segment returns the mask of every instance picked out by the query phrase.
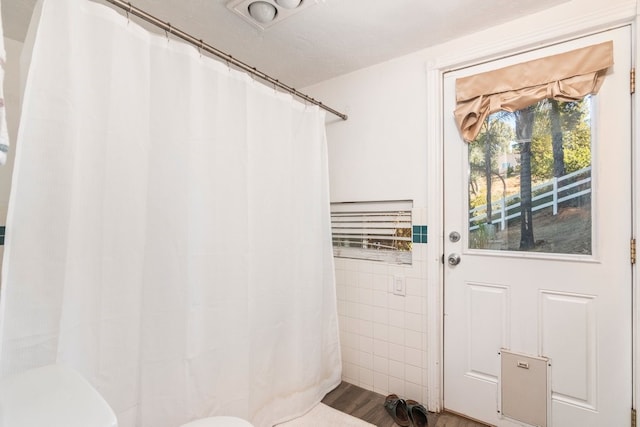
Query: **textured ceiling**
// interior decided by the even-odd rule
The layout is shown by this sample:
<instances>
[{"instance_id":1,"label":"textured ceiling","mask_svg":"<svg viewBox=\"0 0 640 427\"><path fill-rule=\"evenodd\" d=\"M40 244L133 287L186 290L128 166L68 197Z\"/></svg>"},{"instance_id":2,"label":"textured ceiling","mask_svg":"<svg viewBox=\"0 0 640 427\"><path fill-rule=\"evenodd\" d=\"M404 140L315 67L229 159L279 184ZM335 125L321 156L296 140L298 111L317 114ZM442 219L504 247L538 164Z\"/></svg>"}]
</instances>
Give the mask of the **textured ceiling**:
<instances>
[{"instance_id":1,"label":"textured ceiling","mask_svg":"<svg viewBox=\"0 0 640 427\"><path fill-rule=\"evenodd\" d=\"M265 30L255 28L227 9L228 0L131 0L131 3L182 30L294 87L303 87L431 46L554 6L568 0L307 0L316 3L297 14ZM1 0L5 36L20 41L24 39L30 16L37 0Z\"/></svg>"}]
</instances>

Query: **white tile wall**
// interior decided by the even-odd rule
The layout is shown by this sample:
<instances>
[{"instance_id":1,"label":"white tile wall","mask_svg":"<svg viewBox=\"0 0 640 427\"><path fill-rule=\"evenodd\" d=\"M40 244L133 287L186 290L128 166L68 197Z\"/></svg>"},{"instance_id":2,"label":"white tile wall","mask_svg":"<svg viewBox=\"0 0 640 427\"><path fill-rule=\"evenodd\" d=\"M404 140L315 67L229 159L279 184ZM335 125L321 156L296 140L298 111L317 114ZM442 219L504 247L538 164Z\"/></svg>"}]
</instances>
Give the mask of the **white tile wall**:
<instances>
[{"instance_id":1,"label":"white tile wall","mask_svg":"<svg viewBox=\"0 0 640 427\"><path fill-rule=\"evenodd\" d=\"M394 393L406 398L426 403L426 267L426 244L413 244L413 263L410 267L383 263L339 258L335 258L338 306L343 364L343 380L383 395ZM405 278L406 296L398 296L389 291L393 276L401 276ZM414 209L414 224L424 224L416 214Z\"/></svg>"}]
</instances>

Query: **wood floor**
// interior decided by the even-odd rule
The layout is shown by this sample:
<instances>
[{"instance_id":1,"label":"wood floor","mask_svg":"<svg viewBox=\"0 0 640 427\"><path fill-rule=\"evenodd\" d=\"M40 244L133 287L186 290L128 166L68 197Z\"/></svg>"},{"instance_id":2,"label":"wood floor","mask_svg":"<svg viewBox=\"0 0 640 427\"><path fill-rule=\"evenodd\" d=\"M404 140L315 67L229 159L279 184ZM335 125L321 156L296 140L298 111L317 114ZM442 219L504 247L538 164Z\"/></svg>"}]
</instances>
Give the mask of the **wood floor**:
<instances>
[{"instance_id":1,"label":"wood floor","mask_svg":"<svg viewBox=\"0 0 640 427\"><path fill-rule=\"evenodd\" d=\"M380 427L392 427L396 425L383 406L385 398L384 396L348 383L342 382L338 387L326 395L322 402L327 405L341 411ZM437 414L433 413L428 413L428 423L429 427L486 427L486 425L482 424L448 413Z\"/></svg>"}]
</instances>

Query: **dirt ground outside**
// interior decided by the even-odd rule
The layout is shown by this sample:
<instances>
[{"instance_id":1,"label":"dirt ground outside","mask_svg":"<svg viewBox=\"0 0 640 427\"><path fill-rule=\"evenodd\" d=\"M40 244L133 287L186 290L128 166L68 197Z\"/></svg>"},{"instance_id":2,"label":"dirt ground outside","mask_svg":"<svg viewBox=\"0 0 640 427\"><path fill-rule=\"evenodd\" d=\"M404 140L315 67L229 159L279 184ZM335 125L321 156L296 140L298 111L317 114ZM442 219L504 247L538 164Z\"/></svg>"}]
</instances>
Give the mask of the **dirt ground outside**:
<instances>
[{"instance_id":1,"label":"dirt ground outside","mask_svg":"<svg viewBox=\"0 0 640 427\"><path fill-rule=\"evenodd\" d=\"M527 250L532 252L555 253L588 255L592 253L592 235L591 204L587 200L577 206L560 206L557 215L553 215L551 208L541 210L533 213L533 229L535 248ZM480 249L515 251L520 251L520 218L510 220L505 230L500 230L498 224L482 227L481 229L470 232L470 247Z\"/></svg>"},{"instance_id":2,"label":"dirt ground outside","mask_svg":"<svg viewBox=\"0 0 640 427\"><path fill-rule=\"evenodd\" d=\"M535 247L526 251L533 252L590 255L592 251L591 193L561 203L558 207L558 213L554 215L551 207L546 208L533 212L533 231ZM500 224L494 220L494 224L482 224L479 229L471 231L469 235L469 247L473 249L483 249L513 251L520 251L520 240L521 232L520 217L509 220L505 230L500 230ZM520 175L514 175L502 180L493 177L492 182L492 201L521 193ZM486 203L486 184L480 179L476 186L478 193L474 194L476 204ZM532 182L534 187L547 181Z\"/></svg>"}]
</instances>

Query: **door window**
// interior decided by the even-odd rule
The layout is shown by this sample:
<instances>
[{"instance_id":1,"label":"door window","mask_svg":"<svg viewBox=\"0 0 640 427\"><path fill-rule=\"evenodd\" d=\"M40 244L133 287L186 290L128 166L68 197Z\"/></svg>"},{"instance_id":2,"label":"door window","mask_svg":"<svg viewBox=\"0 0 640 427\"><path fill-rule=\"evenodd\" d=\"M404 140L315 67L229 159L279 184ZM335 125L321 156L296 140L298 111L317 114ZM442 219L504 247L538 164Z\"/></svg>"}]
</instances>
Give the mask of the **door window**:
<instances>
[{"instance_id":1,"label":"door window","mask_svg":"<svg viewBox=\"0 0 640 427\"><path fill-rule=\"evenodd\" d=\"M594 97L590 95L578 101L569 102L547 99L512 113L501 111L488 116L474 141L468 145L468 240L470 249L484 249L504 251L518 251L586 255L592 255L592 178L591 173L592 147L591 113Z\"/></svg>"}]
</instances>

